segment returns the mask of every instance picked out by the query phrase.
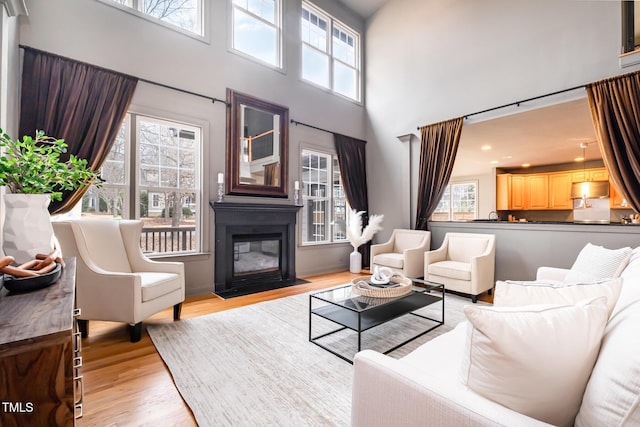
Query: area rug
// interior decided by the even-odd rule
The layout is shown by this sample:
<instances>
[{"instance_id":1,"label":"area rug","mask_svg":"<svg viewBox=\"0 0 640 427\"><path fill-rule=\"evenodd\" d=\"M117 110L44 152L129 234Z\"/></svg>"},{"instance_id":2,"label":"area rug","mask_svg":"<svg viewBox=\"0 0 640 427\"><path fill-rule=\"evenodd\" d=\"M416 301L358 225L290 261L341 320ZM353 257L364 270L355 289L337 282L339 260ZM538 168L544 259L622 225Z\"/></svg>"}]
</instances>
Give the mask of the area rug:
<instances>
[{"instance_id":1,"label":"area rug","mask_svg":"<svg viewBox=\"0 0 640 427\"><path fill-rule=\"evenodd\" d=\"M351 391L353 366L309 341L309 294L302 294L176 322L146 327L153 342L172 375L178 389L200 426L348 426L350 419ZM362 347L385 351L409 337L429 328L429 321L413 316L402 317L362 333ZM391 357L400 357L425 342L451 329L465 318L461 309L471 301L448 293L445 298L445 324L391 353ZM356 336L351 330L328 336L323 343L350 357L357 353ZM313 337L336 328L335 324L313 316ZM420 310L421 314L439 318L441 306L437 303Z\"/></svg>"}]
</instances>

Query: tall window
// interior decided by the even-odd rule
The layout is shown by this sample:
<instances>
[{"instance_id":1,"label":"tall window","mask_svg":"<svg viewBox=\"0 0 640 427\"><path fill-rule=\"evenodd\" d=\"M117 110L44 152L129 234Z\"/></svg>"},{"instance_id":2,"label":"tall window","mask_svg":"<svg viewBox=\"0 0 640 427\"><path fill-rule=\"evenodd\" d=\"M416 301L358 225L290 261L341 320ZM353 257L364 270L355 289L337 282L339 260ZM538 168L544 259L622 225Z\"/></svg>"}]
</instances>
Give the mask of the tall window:
<instances>
[{"instance_id":1,"label":"tall window","mask_svg":"<svg viewBox=\"0 0 640 427\"><path fill-rule=\"evenodd\" d=\"M625 0L621 2L622 14L622 47L623 53L631 52L640 49L640 1L631 1Z\"/></svg>"},{"instance_id":2,"label":"tall window","mask_svg":"<svg viewBox=\"0 0 640 427\"><path fill-rule=\"evenodd\" d=\"M232 49L243 53L270 65L280 68L282 67L281 50L281 0L232 0Z\"/></svg>"},{"instance_id":3,"label":"tall window","mask_svg":"<svg viewBox=\"0 0 640 427\"><path fill-rule=\"evenodd\" d=\"M179 28L199 35L203 35L203 0L107 0L133 9L143 14Z\"/></svg>"},{"instance_id":4,"label":"tall window","mask_svg":"<svg viewBox=\"0 0 640 427\"><path fill-rule=\"evenodd\" d=\"M84 197L82 203L82 215L88 217L137 218L144 220L141 246L147 253L194 252L200 249L200 228L198 218L201 210L200 193L200 171L201 133L198 127L139 115L129 114L123 124L101 172L104 182L101 188L91 187ZM131 172L130 164L136 164L135 171Z\"/></svg>"},{"instance_id":5,"label":"tall window","mask_svg":"<svg viewBox=\"0 0 640 427\"><path fill-rule=\"evenodd\" d=\"M477 182L463 182L459 183L453 183L448 185L438 205L431 218L434 221L462 220L473 219L477 218Z\"/></svg>"},{"instance_id":6,"label":"tall window","mask_svg":"<svg viewBox=\"0 0 640 427\"><path fill-rule=\"evenodd\" d=\"M360 45L358 33L309 3L303 2L302 6L301 29L302 51L302 78L308 81L331 90L356 101L360 101Z\"/></svg>"},{"instance_id":7,"label":"tall window","mask_svg":"<svg viewBox=\"0 0 640 427\"><path fill-rule=\"evenodd\" d=\"M302 244L311 244L328 243L346 241L346 213L349 208L345 196L340 174L337 158L332 155L303 149L301 158L302 176L302 196L304 204L302 218Z\"/></svg>"}]
</instances>

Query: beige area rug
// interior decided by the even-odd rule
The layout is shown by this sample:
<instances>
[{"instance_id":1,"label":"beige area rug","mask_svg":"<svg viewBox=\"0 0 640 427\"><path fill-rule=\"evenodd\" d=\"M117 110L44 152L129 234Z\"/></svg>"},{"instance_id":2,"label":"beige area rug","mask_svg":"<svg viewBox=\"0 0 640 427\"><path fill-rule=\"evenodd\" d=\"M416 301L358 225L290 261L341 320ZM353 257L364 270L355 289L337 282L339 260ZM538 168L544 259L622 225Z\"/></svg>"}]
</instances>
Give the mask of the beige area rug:
<instances>
[{"instance_id":1,"label":"beige area rug","mask_svg":"<svg viewBox=\"0 0 640 427\"><path fill-rule=\"evenodd\" d=\"M149 325L147 329L159 353L172 374L176 386L193 413L200 426L348 426L350 421L351 391L353 366L309 341L309 294L303 294L162 325ZM362 347L383 351L432 326L432 322L408 315L366 331L362 336ZM445 298L445 324L390 354L397 359L425 342L451 329L465 318L461 307L471 303L469 299L447 294ZM357 335L351 331L343 331L323 339L323 343L352 359L357 349ZM335 329L335 324L313 316L313 336ZM437 303L418 311L431 317L439 318L441 305Z\"/></svg>"}]
</instances>

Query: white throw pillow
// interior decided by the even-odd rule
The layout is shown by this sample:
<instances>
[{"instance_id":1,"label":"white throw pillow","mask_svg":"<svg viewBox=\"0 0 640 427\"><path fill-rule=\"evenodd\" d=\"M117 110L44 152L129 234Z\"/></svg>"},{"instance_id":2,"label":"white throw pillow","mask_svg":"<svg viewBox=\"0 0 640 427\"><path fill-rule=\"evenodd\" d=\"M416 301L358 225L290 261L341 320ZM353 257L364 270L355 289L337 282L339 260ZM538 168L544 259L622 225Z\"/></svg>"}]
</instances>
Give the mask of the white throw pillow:
<instances>
[{"instance_id":1,"label":"white throw pillow","mask_svg":"<svg viewBox=\"0 0 640 427\"><path fill-rule=\"evenodd\" d=\"M561 426L572 426L579 409L584 391L599 351L602 335L607 319L606 297L600 297L571 305L536 305L521 307L487 307L468 305L463 310L472 327L468 328L465 352L462 359L461 374L463 383L475 392L513 410L551 424Z\"/></svg>"},{"instance_id":2,"label":"white throw pillow","mask_svg":"<svg viewBox=\"0 0 640 427\"><path fill-rule=\"evenodd\" d=\"M493 303L495 307L512 307L539 304L572 305L580 301L605 295L607 299L608 318L610 316L620 295L622 287L622 278L616 278L598 282L569 284L553 281L546 283L541 281L529 282L497 281L496 283Z\"/></svg>"},{"instance_id":3,"label":"white throw pillow","mask_svg":"<svg viewBox=\"0 0 640 427\"><path fill-rule=\"evenodd\" d=\"M619 277L626 266L632 253L632 249L628 247L617 249L609 249L589 243L582 249L564 280L570 282L590 281L611 278Z\"/></svg>"}]
</instances>

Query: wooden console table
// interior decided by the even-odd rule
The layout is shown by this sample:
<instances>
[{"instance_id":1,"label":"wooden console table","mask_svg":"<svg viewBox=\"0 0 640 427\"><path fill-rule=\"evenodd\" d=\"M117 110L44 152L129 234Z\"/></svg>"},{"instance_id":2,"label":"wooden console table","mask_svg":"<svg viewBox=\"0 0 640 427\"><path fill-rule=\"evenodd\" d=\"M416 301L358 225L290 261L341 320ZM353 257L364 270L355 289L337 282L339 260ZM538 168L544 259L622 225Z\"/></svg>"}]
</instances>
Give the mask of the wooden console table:
<instances>
[{"instance_id":1,"label":"wooden console table","mask_svg":"<svg viewBox=\"0 0 640 427\"><path fill-rule=\"evenodd\" d=\"M74 426L76 418L82 415L82 378L78 373L83 360L80 356L80 338L76 328L75 295L75 259L68 259L59 280L49 287L24 294L13 294L4 289L0 293L0 389L0 426Z\"/></svg>"}]
</instances>

